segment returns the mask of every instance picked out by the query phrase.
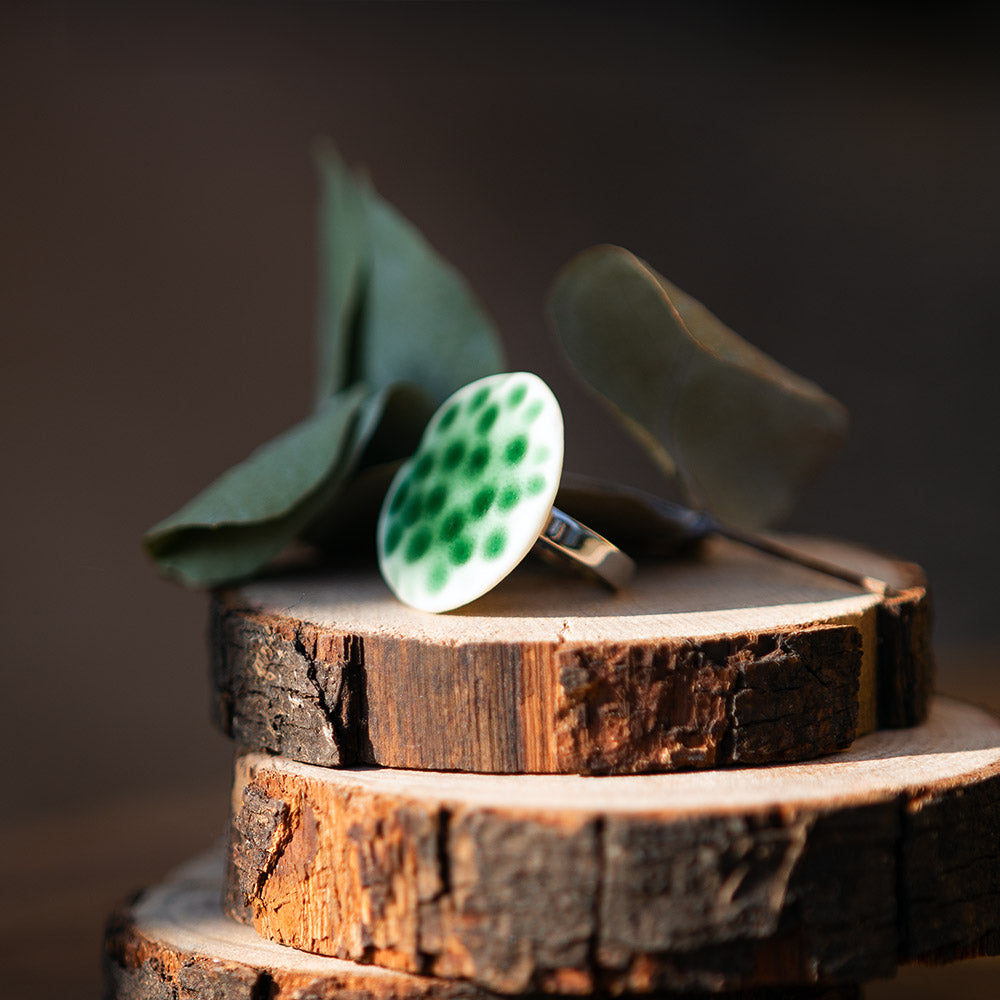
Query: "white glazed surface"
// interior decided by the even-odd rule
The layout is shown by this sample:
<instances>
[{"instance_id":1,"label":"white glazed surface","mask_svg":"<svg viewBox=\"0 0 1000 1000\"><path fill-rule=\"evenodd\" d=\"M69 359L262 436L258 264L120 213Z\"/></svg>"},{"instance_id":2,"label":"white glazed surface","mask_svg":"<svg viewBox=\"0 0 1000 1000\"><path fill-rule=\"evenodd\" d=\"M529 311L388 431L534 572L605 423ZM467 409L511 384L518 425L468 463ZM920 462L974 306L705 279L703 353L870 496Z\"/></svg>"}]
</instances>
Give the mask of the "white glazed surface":
<instances>
[{"instance_id":1,"label":"white glazed surface","mask_svg":"<svg viewBox=\"0 0 1000 1000\"><path fill-rule=\"evenodd\" d=\"M486 377L462 388L446 400L431 419L415 455L401 467L388 490L380 515L377 532L379 564L384 579L399 600L421 611L440 612L460 607L490 591L523 560L547 522L559 484L563 457L563 422L558 402L546 384L534 374L519 371Z\"/></svg>"}]
</instances>

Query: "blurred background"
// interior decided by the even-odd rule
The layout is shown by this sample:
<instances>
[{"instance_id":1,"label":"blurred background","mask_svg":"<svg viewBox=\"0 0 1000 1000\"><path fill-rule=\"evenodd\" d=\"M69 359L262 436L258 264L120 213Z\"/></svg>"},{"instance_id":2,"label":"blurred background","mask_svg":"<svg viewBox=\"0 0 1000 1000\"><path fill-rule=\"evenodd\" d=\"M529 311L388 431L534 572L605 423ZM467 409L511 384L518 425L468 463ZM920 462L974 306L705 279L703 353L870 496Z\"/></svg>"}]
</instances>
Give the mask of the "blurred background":
<instances>
[{"instance_id":1,"label":"blurred background","mask_svg":"<svg viewBox=\"0 0 1000 1000\"><path fill-rule=\"evenodd\" d=\"M788 527L852 538L922 563L935 589L941 688L1000 709L995 568L1000 560L997 353L1000 229L1000 9L994 5L913 5L876 12L848 5L719 2L638 4L231 3L38 3L0 6L0 408L3 428L2 569L4 792L0 820L0 957L6 997L96 996L102 921L115 900L210 843L226 819L232 750L207 724L205 597L159 580L140 552L141 532L312 406L315 275L313 137L327 134L468 278L499 322L513 367L533 369L551 382L567 411L568 467L659 489L657 474L575 383L560 361L543 313L546 290L556 270L579 249L605 240L630 247L758 346L844 401L854 418L847 450L807 496ZM868 996L997 996L997 964L982 960L946 970L909 970Z\"/></svg>"}]
</instances>

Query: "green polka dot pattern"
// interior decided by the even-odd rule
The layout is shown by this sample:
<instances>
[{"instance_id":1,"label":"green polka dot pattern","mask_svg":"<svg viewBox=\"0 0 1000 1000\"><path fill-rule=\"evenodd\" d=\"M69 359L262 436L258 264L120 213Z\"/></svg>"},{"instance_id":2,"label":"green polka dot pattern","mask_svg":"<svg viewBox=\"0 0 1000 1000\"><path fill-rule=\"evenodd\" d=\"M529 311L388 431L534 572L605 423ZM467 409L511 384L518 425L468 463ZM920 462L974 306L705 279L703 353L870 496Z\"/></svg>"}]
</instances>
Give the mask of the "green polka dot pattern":
<instances>
[{"instance_id":1,"label":"green polka dot pattern","mask_svg":"<svg viewBox=\"0 0 1000 1000\"><path fill-rule=\"evenodd\" d=\"M378 523L378 552L381 571L388 585L401 601L423 611L440 612L460 607L491 590L525 557L547 522L561 476L563 453L563 421L558 403L548 386L534 374L520 372L490 376L463 387L445 402L430 421L416 453L400 468L385 498Z\"/></svg>"}]
</instances>

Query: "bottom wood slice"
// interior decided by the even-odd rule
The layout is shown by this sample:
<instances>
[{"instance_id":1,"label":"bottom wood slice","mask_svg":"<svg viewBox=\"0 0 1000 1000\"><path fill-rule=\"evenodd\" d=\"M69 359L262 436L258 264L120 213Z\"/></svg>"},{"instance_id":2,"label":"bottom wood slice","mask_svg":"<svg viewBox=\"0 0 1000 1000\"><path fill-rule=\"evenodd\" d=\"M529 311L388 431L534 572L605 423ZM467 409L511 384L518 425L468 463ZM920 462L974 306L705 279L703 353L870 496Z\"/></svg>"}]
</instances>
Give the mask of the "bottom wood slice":
<instances>
[{"instance_id":1,"label":"bottom wood slice","mask_svg":"<svg viewBox=\"0 0 1000 1000\"><path fill-rule=\"evenodd\" d=\"M104 971L104 1000L322 1000L485 1000L497 996L465 983L403 973L299 952L261 939L251 929L225 918L220 907L223 862L219 856L208 856L186 866L161 885L144 892L118 909L109 922L105 940ZM800 997L810 1000L855 1000L860 991L851 987L845 989L766 991L756 995L762 1000L789 1000Z\"/></svg>"},{"instance_id":2,"label":"bottom wood slice","mask_svg":"<svg viewBox=\"0 0 1000 1000\"><path fill-rule=\"evenodd\" d=\"M192 861L160 885L143 892L119 908L109 921L105 939L105 998L119 1000L213 1000L224 997L228 1000L289 1000L308 997L313 1000L350 996L354 1000L441 1000L487 996L463 983L413 975L305 953L264 940L248 928L225 917L220 906L224 860L216 854Z\"/></svg>"},{"instance_id":3,"label":"bottom wood slice","mask_svg":"<svg viewBox=\"0 0 1000 1000\"><path fill-rule=\"evenodd\" d=\"M238 765L226 909L270 939L306 950L474 983L501 993L718 991L813 983L850 983L892 974L900 961L1000 952L1000 722L970 706L940 698L925 725L869 735L841 754L810 763L741 770L595 778L555 775L496 776L367 769L326 769L259 754L245 755Z\"/></svg>"}]
</instances>

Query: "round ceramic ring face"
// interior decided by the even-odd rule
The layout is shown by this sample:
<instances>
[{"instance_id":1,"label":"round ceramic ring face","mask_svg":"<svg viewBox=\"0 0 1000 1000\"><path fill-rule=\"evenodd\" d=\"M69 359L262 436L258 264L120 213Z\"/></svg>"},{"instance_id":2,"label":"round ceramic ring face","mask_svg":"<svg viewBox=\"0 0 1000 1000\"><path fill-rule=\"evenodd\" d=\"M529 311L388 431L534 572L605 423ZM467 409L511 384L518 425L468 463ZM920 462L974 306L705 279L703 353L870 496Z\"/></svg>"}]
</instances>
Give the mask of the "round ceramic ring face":
<instances>
[{"instance_id":1,"label":"round ceramic ring face","mask_svg":"<svg viewBox=\"0 0 1000 1000\"><path fill-rule=\"evenodd\" d=\"M534 374L519 372L489 376L463 387L442 404L429 423L416 453L397 472L383 502L377 529L379 565L387 584L402 602L424 611L439 612L460 607L490 591L521 562L547 524L561 476L563 457L563 421L558 402L546 384Z\"/></svg>"}]
</instances>

